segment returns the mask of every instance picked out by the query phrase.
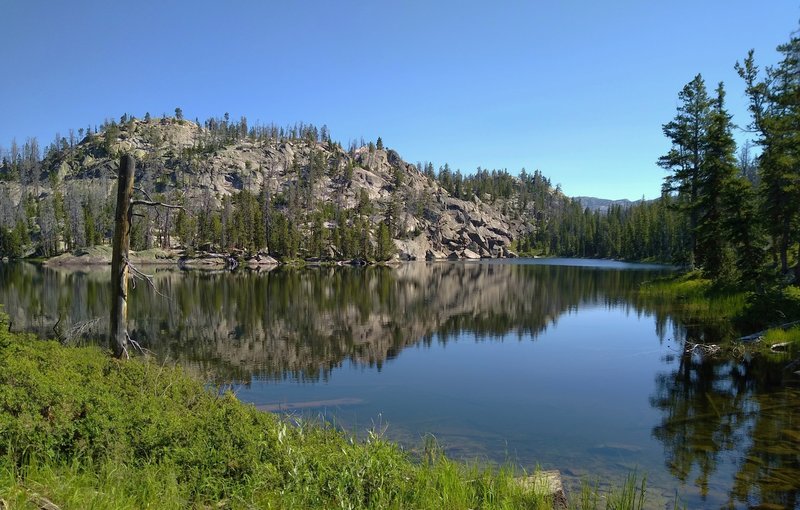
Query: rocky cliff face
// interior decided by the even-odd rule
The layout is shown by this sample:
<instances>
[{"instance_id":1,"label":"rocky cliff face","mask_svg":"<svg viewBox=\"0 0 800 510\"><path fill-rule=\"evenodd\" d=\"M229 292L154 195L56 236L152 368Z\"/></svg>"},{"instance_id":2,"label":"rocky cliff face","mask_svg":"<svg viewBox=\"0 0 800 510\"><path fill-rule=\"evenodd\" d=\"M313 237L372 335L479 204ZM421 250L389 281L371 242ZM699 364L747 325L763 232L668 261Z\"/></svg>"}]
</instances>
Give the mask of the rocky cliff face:
<instances>
[{"instance_id":1,"label":"rocky cliff face","mask_svg":"<svg viewBox=\"0 0 800 510\"><path fill-rule=\"evenodd\" d=\"M40 171L16 181L0 181L0 199L17 207L25 196L47 201L57 224L56 190L59 194L65 223L72 224L72 247L93 244L81 237L92 233L75 225L91 217L107 238L114 197L116 172L120 153L131 153L137 158L136 186L169 202L179 201L194 212L222 207L223 199L244 190L271 197L278 210L292 210L301 235L311 235L313 211L321 211L325 218L324 227L332 231L337 210L365 210L372 243L377 243L377 225L391 216L392 222L391 236L401 260L512 257L511 242L534 227L523 218L533 218L540 212L517 205L513 198L498 199L484 194L465 201L455 197L417 167L404 161L397 152L372 145L345 150L325 137L277 134L233 133L183 120L165 118L144 121L133 119L86 137L73 147L50 152L41 165ZM179 242L168 234L159 246L166 248ZM337 259L335 246L331 246L330 256ZM170 228L164 224L153 229Z\"/></svg>"},{"instance_id":2,"label":"rocky cliff face","mask_svg":"<svg viewBox=\"0 0 800 510\"><path fill-rule=\"evenodd\" d=\"M191 122L167 118L146 121L132 120L101 133L89 135L77 145L45 159L41 175L34 179L36 190L29 189L32 184L3 183L5 196L17 204L26 191L42 198L51 193L53 182L66 194L91 194L96 202L112 200L119 154L131 152L138 160L137 185L168 200L182 199L188 206L218 207L225 196L247 190L255 194L266 193L273 197L286 197L303 189L300 202L305 210L355 209L365 199L369 201L371 225L376 225L391 213L397 226L392 233L399 257L404 260L512 257L511 241L532 227L504 212L511 210L507 201L484 202L479 197L469 201L456 199L414 165L407 163L393 150L365 146L347 151L335 143L302 138L250 136L220 137L218 133ZM330 230L335 225L328 219L324 225ZM310 221L306 215L304 228L310 229Z\"/></svg>"}]
</instances>

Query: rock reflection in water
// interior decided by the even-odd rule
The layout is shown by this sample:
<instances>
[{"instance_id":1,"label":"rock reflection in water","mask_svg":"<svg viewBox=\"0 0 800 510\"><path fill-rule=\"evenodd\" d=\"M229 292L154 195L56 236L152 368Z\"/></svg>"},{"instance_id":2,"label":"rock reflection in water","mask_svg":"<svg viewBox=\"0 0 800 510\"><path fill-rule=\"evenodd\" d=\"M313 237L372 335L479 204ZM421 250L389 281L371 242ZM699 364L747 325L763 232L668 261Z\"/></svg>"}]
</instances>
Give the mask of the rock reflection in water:
<instances>
[{"instance_id":1,"label":"rock reflection in water","mask_svg":"<svg viewBox=\"0 0 800 510\"><path fill-rule=\"evenodd\" d=\"M162 358L173 359L220 382L248 382L251 377L308 380L325 379L346 360L379 368L409 345L431 343L433 336L445 343L465 330L476 333L480 337L498 337L511 332L535 337L558 320L559 316L584 304L616 304L626 301L639 282L661 272L657 270L632 272L599 270L584 267L486 263L420 263L391 268L317 268L302 270L277 269L266 273L158 270L154 275L158 293L142 282L130 293L129 328L132 337ZM62 316L61 328L97 318L101 319L82 335L85 341L101 341L107 326L107 304L110 298L107 271L76 272L18 264L0 267L0 297L16 327L51 337L54 323ZM668 321L665 314L660 320L662 330Z\"/></svg>"},{"instance_id":2,"label":"rock reflection in water","mask_svg":"<svg viewBox=\"0 0 800 510\"><path fill-rule=\"evenodd\" d=\"M502 461L505 447L528 469L536 462L576 474L614 478L641 467L658 496L669 502L677 488L689 508L800 508L800 376L785 368L789 360L776 357L734 361L681 354L684 340L715 343L732 335L731 325L681 317L672 303L645 298L636 291L641 283L664 273L656 268L631 271L576 266L494 262L409 264L398 267L279 269L264 273L157 270L154 279L158 292L140 281L131 293L129 328L134 338L163 359L173 360L208 379L247 386L251 401L272 410L302 412L334 408L358 426L384 412L392 414L391 438L413 445L423 432L437 431L453 455ZM78 272L42 268L28 264L0 264L0 297L15 329L51 336L58 319L61 331L98 317L99 321L81 332L79 341L105 343L110 292L108 269ZM352 367L374 367L360 375ZM292 382L323 381L327 384L296 384Z\"/></svg>"}]
</instances>

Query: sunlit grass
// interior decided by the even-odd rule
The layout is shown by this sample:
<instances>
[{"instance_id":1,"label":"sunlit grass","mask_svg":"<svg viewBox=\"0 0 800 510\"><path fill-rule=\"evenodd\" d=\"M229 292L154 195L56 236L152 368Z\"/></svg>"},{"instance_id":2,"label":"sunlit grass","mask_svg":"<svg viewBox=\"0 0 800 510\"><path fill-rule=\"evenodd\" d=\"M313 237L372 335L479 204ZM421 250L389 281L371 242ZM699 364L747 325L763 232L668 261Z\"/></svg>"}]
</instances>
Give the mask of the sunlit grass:
<instances>
[{"instance_id":1,"label":"sunlit grass","mask_svg":"<svg viewBox=\"0 0 800 510\"><path fill-rule=\"evenodd\" d=\"M358 509L551 509L553 496L520 480L533 474L509 464L499 466L448 459L432 436L427 436L418 457L383 438L380 430L372 430L362 441L323 422L277 417L240 402L230 394L219 395L177 368L140 360L118 362L96 347L74 348L7 332L0 316L0 444L0 508L109 509L249 508ZM639 482L635 474L619 489L603 492L595 486L583 489L571 508L639 509L646 499L644 479Z\"/></svg>"},{"instance_id":2,"label":"sunlit grass","mask_svg":"<svg viewBox=\"0 0 800 510\"><path fill-rule=\"evenodd\" d=\"M789 344L800 345L800 325L788 329L776 328L770 329L766 331L762 338L762 342L769 347L779 344Z\"/></svg>"},{"instance_id":3,"label":"sunlit grass","mask_svg":"<svg viewBox=\"0 0 800 510\"><path fill-rule=\"evenodd\" d=\"M646 299L669 301L682 313L691 318L715 321L722 320L730 320L742 314L746 309L748 296L746 292L714 288L712 281L704 278L696 271L674 276L670 276L643 284L640 290L640 296Z\"/></svg>"},{"instance_id":4,"label":"sunlit grass","mask_svg":"<svg viewBox=\"0 0 800 510\"><path fill-rule=\"evenodd\" d=\"M63 510L93 508L366 508L465 508L545 508L546 497L522 486L515 478L524 473L509 466L498 467L452 461L443 455L433 439L429 441L420 460L374 431L361 441L323 423L284 419L244 404L230 394L219 395L177 368L140 360L116 361L97 348L70 348L24 335L15 335L0 327L0 458L0 497L12 508L43 508L48 500Z\"/></svg>"}]
</instances>

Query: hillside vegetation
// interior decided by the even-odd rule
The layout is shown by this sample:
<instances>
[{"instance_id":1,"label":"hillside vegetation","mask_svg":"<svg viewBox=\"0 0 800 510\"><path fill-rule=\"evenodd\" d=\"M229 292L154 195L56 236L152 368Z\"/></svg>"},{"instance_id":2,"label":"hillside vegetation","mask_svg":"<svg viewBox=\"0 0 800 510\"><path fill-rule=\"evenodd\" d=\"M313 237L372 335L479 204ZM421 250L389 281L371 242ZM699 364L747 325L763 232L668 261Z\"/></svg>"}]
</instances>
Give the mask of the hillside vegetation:
<instances>
[{"instance_id":1,"label":"hillside vegetation","mask_svg":"<svg viewBox=\"0 0 800 510\"><path fill-rule=\"evenodd\" d=\"M183 206L181 212L142 209L134 221L133 249L182 247L187 250L263 252L280 259L301 258L387 260L396 254L405 259L508 257L514 240L535 229L529 218L546 217L562 197L540 173L520 179L503 172L481 172L466 179L445 167L436 175L431 164L409 164L380 140L346 150L330 139L326 129L302 125L291 128L248 127L246 118L234 123L226 119L211 119L202 125L178 117L140 120L126 115L117 122L109 122L96 131L88 129L80 142L64 138L52 144L41 161L37 142L30 140L20 149L13 145L0 170L0 226L4 231L0 251L7 256L37 254L44 257L110 241L115 183L119 155L129 152L138 160L136 182L139 195Z\"/></svg>"}]
</instances>

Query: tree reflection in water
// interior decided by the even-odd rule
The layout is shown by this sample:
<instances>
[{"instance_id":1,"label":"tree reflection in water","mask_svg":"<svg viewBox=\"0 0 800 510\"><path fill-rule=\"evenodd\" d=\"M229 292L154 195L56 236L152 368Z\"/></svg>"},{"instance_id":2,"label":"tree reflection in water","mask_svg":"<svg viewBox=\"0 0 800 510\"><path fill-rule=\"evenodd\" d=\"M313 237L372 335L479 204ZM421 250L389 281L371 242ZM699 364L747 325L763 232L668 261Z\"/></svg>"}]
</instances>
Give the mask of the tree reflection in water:
<instances>
[{"instance_id":1,"label":"tree reflection in water","mask_svg":"<svg viewBox=\"0 0 800 510\"><path fill-rule=\"evenodd\" d=\"M441 342L449 342L466 330L480 337L498 337L509 332L536 337L563 314L584 304L626 304L640 282L663 272L658 270L624 271L580 267L514 264L418 263L397 267L283 269L261 273L158 270L155 279L159 294L142 283L132 292L129 313L130 336L159 356L179 361L220 381L248 381L251 377L282 379L316 380L328 378L332 369L349 360L377 368L408 346L431 342L434 336ZM48 337L60 313L63 327L99 317L96 327L84 333L84 341L96 341L107 328L106 309L109 298L108 271L79 272L35 267L26 263L0 267L0 298L18 329L29 329ZM668 316L662 312L659 322L664 329ZM636 313L646 312L637 304Z\"/></svg>"},{"instance_id":2,"label":"tree reflection in water","mask_svg":"<svg viewBox=\"0 0 800 510\"><path fill-rule=\"evenodd\" d=\"M653 431L653 435L664 444L666 466L679 481L693 483L699 488L703 500L708 498L712 479L732 476L733 480L718 480L717 486L727 493L728 508L749 507L768 509L795 509L799 507L798 494L800 487L800 393L798 376L786 368L792 358L761 356L735 361L697 354L685 353L678 358L675 371L658 374L655 394L650 403L664 414L662 421ZM720 463L733 467L733 473L728 469L720 469Z\"/></svg>"},{"instance_id":3,"label":"tree reflection in water","mask_svg":"<svg viewBox=\"0 0 800 510\"><path fill-rule=\"evenodd\" d=\"M142 283L132 292L129 314L131 335L161 358L174 360L211 381L249 383L252 379L313 381L329 379L333 370L347 361L379 368L409 346L451 342L467 331L479 339L517 336L535 338L557 322L562 315L586 306L624 307L629 313L653 315L660 340L715 342L734 333L730 324L703 318L682 319L672 303L643 298L636 290L641 283L662 274L657 270L628 271L579 267L519 264L419 263L392 268L322 268L299 270L217 272L157 270L155 280L160 295ZM703 501L727 501L726 507L797 508L800 482L800 378L785 367L787 359L758 357L735 361L678 352L665 361L666 370L658 374L650 405L661 412L661 420L651 433L663 444L668 471L682 483L699 488L701 499L690 507L704 506ZM96 318L101 319L81 335L82 342L103 341L110 295L108 270L83 272L48 269L26 264L0 264L0 298L15 327L50 337L60 315L62 328Z\"/></svg>"}]
</instances>

